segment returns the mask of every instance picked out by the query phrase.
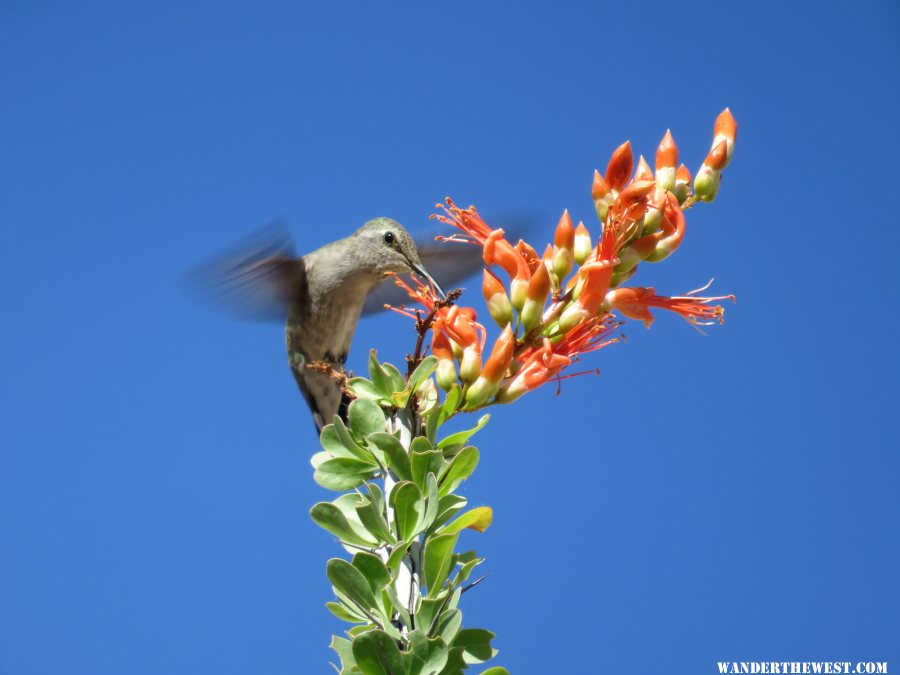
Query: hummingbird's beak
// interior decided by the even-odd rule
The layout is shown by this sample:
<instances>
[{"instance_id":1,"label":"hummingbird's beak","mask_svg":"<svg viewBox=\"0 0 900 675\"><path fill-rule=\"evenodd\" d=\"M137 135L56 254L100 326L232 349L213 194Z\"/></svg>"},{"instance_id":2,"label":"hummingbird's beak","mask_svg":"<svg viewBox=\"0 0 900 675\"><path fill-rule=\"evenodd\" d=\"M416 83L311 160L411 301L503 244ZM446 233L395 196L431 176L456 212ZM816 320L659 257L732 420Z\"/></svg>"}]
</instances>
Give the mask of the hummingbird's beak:
<instances>
[{"instance_id":1,"label":"hummingbird's beak","mask_svg":"<svg viewBox=\"0 0 900 675\"><path fill-rule=\"evenodd\" d=\"M411 263L410 266L414 273L415 273L427 280L434 288L441 298L446 298L446 294L435 280L425 269L421 264L415 264Z\"/></svg>"}]
</instances>

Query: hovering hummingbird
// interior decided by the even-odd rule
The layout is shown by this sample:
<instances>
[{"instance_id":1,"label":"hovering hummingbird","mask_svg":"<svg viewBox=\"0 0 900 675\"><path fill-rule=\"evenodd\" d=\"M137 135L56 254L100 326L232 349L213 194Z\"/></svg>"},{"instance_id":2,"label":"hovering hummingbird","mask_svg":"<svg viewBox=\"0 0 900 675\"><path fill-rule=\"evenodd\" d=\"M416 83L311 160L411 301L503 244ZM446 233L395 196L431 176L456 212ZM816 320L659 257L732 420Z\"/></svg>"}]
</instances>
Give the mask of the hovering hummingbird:
<instances>
[{"instance_id":1,"label":"hovering hummingbird","mask_svg":"<svg viewBox=\"0 0 900 675\"><path fill-rule=\"evenodd\" d=\"M419 247L404 227L390 218L380 217L369 221L348 237L328 244L302 257L296 257L289 234L273 228L236 253L201 270L201 277L213 282L213 292L246 317L286 319L285 335L289 365L311 412L318 431L333 420L335 414L345 416L348 402L335 378L321 369L309 367L315 363L325 363L338 373L342 373L361 314L382 310L385 304L401 305L406 294L387 279L390 274L414 273L427 280L443 295L438 279L447 284L455 283L475 272L481 265L480 253L475 247L423 245Z\"/></svg>"}]
</instances>

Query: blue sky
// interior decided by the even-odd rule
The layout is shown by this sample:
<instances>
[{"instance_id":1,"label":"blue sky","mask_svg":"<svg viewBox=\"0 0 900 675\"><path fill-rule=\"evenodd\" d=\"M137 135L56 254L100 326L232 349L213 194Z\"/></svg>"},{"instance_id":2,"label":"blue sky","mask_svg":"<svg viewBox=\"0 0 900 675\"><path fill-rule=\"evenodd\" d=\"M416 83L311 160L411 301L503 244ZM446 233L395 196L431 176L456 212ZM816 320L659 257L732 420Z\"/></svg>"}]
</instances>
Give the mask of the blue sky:
<instances>
[{"instance_id":1,"label":"blue sky","mask_svg":"<svg viewBox=\"0 0 900 675\"><path fill-rule=\"evenodd\" d=\"M494 506L495 524L485 535L465 535L487 560L488 581L464 598L465 623L496 631L501 663L516 673L713 673L716 660L877 660L899 665L897 368L896 179L900 13L894 3L413 3L306 5L265 1L254 3L4 3L0 8L0 275L4 312L0 373L0 673L10 675L151 675L327 672L329 635L342 627L322 606L330 595L323 564L340 549L306 514L326 494L313 483L308 462L316 441L286 362L279 326L234 322L188 296L177 281L181 273L276 217L286 217L304 253L379 214L422 229L435 202L447 195L490 212L546 213L547 235L563 207L591 224L590 175L625 138L649 157L669 126L689 167L696 169L708 148L715 114L729 105L740 123L737 149L717 202L690 212L685 245L664 265L641 270L635 280L675 295L716 278L714 290L738 295L725 324L703 337L676 318L662 315L650 331L628 325L628 342L593 355L602 375L568 380L560 398L549 388L501 410L479 438L483 463L463 491L473 503ZM413 330L400 316L381 316L360 326L350 364L362 369L369 346L394 362L413 347Z\"/></svg>"}]
</instances>

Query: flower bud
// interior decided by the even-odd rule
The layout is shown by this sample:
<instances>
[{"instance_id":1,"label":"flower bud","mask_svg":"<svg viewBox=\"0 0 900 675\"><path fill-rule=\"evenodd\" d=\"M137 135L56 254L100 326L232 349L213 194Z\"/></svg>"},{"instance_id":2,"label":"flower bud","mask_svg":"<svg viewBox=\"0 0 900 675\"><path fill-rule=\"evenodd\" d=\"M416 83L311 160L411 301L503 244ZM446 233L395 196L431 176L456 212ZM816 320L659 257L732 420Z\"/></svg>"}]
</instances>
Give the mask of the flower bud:
<instances>
[{"instance_id":1,"label":"flower bud","mask_svg":"<svg viewBox=\"0 0 900 675\"><path fill-rule=\"evenodd\" d=\"M508 325L512 319L512 306L508 297L504 286L498 277L489 270L484 268L483 283L483 294L487 304L489 312L493 320L501 327Z\"/></svg>"},{"instance_id":2,"label":"flower bud","mask_svg":"<svg viewBox=\"0 0 900 675\"><path fill-rule=\"evenodd\" d=\"M512 361L516 345L516 338L509 324L495 343L490 356L479 376L466 392L466 407L477 407L483 405L497 390Z\"/></svg>"},{"instance_id":3,"label":"flower bud","mask_svg":"<svg viewBox=\"0 0 900 675\"><path fill-rule=\"evenodd\" d=\"M432 352L438 359L438 366L436 372L436 379L438 384L443 390L448 391L457 381L457 375L454 360L452 347L449 339L445 333L440 330L433 330L432 345Z\"/></svg>"},{"instance_id":4,"label":"flower bud","mask_svg":"<svg viewBox=\"0 0 900 675\"><path fill-rule=\"evenodd\" d=\"M657 183L660 188L671 191L675 188L676 180L676 168L678 161L678 150L670 130L667 131L658 148L656 156L655 169L655 178Z\"/></svg>"},{"instance_id":5,"label":"flower bud","mask_svg":"<svg viewBox=\"0 0 900 675\"><path fill-rule=\"evenodd\" d=\"M460 365L459 373L461 378L465 383L470 383L476 380L482 368L482 360L480 351L476 345L464 347Z\"/></svg>"},{"instance_id":6,"label":"flower bud","mask_svg":"<svg viewBox=\"0 0 900 675\"><path fill-rule=\"evenodd\" d=\"M578 226L575 231L573 252L575 261L579 266L583 264L590 254L593 247L590 234L583 222L579 222Z\"/></svg>"},{"instance_id":7,"label":"flower bud","mask_svg":"<svg viewBox=\"0 0 900 675\"><path fill-rule=\"evenodd\" d=\"M615 196L608 184L599 171L595 170L592 191L592 197L594 201L597 214L601 222L605 221L609 207Z\"/></svg>"},{"instance_id":8,"label":"flower bud","mask_svg":"<svg viewBox=\"0 0 900 675\"><path fill-rule=\"evenodd\" d=\"M634 182L645 181L654 181L655 177L644 157L640 155L637 167L633 179Z\"/></svg>"},{"instance_id":9,"label":"flower bud","mask_svg":"<svg viewBox=\"0 0 900 675\"><path fill-rule=\"evenodd\" d=\"M605 179L607 184L615 191L620 192L628 182L632 172L633 164L633 158L630 141L626 141L613 152L606 171Z\"/></svg>"},{"instance_id":10,"label":"flower bud","mask_svg":"<svg viewBox=\"0 0 900 675\"><path fill-rule=\"evenodd\" d=\"M679 204L683 204L690 194L691 190L692 177L690 171L683 163L677 168L675 185L673 192L678 200Z\"/></svg>"},{"instance_id":11,"label":"flower bud","mask_svg":"<svg viewBox=\"0 0 900 675\"><path fill-rule=\"evenodd\" d=\"M540 324L550 287L550 276L546 266L541 264L535 272L528 285L527 298L520 315L523 327L526 333Z\"/></svg>"},{"instance_id":12,"label":"flower bud","mask_svg":"<svg viewBox=\"0 0 900 675\"><path fill-rule=\"evenodd\" d=\"M574 245L575 231L570 217L567 210L565 210L557 226L554 239L555 249L555 256L553 262L553 271L559 279L564 279L572 269L574 257Z\"/></svg>"},{"instance_id":13,"label":"flower bud","mask_svg":"<svg viewBox=\"0 0 900 675\"><path fill-rule=\"evenodd\" d=\"M694 192L698 198L704 201L713 201L720 185L722 170L727 162L727 142L723 139L708 154L694 180Z\"/></svg>"},{"instance_id":14,"label":"flower bud","mask_svg":"<svg viewBox=\"0 0 900 675\"><path fill-rule=\"evenodd\" d=\"M723 169L730 163L733 153L737 130L737 124L728 107L717 117L714 126L714 137L712 145L714 148L723 141L726 143L724 161L719 169Z\"/></svg>"}]
</instances>

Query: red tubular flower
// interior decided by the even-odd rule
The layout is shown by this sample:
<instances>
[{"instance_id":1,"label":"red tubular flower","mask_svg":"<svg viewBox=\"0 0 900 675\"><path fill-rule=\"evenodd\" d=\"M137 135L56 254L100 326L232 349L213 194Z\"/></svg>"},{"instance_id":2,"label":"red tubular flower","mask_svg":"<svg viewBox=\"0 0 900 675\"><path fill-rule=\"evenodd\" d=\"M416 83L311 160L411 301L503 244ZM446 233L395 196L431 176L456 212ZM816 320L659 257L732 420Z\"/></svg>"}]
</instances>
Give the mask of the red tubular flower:
<instances>
[{"instance_id":1,"label":"red tubular flower","mask_svg":"<svg viewBox=\"0 0 900 675\"><path fill-rule=\"evenodd\" d=\"M498 402L507 403L516 399L523 394L540 386L554 377L564 368L572 363L572 359L566 356L554 353L552 342L545 337L540 348L529 349L520 359L521 365L515 376L502 385L497 394Z\"/></svg>"},{"instance_id":2,"label":"red tubular flower","mask_svg":"<svg viewBox=\"0 0 900 675\"><path fill-rule=\"evenodd\" d=\"M503 230L494 230L488 237L484 244L483 260L488 265L497 264L505 270L510 278L511 301L514 307L520 310L525 301L525 293L531 273L525 260L507 240L503 238Z\"/></svg>"},{"instance_id":3,"label":"red tubular flower","mask_svg":"<svg viewBox=\"0 0 900 675\"><path fill-rule=\"evenodd\" d=\"M615 191L620 192L628 182L632 172L633 164L633 158L630 141L627 141L614 151L607 167L605 178L607 184Z\"/></svg>"},{"instance_id":4,"label":"red tubular flower","mask_svg":"<svg viewBox=\"0 0 900 675\"><path fill-rule=\"evenodd\" d=\"M466 235L456 240L472 243L483 244L494 229L487 225L478 213L474 206L464 209L459 208L452 199L448 197L445 200L446 205L439 204L435 205L444 212L430 216L433 218L458 229Z\"/></svg>"},{"instance_id":5,"label":"red tubular flower","mask_svg":"<svg viewBox=\"0 0 900 675\"><path fill-rule=\"evenodd\" d=\"M432 326L432 332L444 332L460 351L460 378L465 382L473 382L477 377L482 367L481 356L486 332L483 326L477 323L474 310L470 308L454 306L450 308L444 308L438 313Z\"/></svg>"},{"instance_id":6,"label":"red tubular flower","mask_svg":"<svg viewBox=\"0 0 900 675\"><path fill-rule=\"evenodd\" d=\"M541 264L541 260L534 248L522 239L521 238L515 246L515 250L520 254L525 261L530 273L533 274L539 264Z\"/></svg>"},{"instance_id":7,"label":"red tubular flower","mask_svg":"<svg viewBox=\"0 0 900 675\"><path fill-rule=\"evenodd\" d=\"M611 291L607 296L607 300L613 308L626 317L642 321L648 329L655 319L650 312L651 307L665 309L675 312L696 327L724 321L724 308L720 305L709 305L709 303L724 300L734 300L734 295L709 297L701 297L694 295L707 289L710 283L703 287L690 292L683 296L670 297L657 295L654 288L621 288Z\"/></svg>"},{"instance_id":8,"label":"red tubular flower","mask_svg":"<svg viewBox=\"0 0 900 675\"><path fill-rule=\"evenodd\" d=\"M491 354L479 376L466 392L466 405L470 408L481 406L495 393L512 362L516 346L516 338L511 325L507 326L495 343Z\"/></svg>"},{"instance_id":9,"label":"red tubular flower","mask_svg":"<svg viewBox=\"0 0 900 675\"><path fill-rule=\"evenodd\" d=\"M585 264L581 267L580 274L582 280L580 293L562 313L559 320L559 329L566 333L595 316L603 303L608 291L617 260L617 258L613 260L596 260Z\"/></svg>"}]
</instances>

